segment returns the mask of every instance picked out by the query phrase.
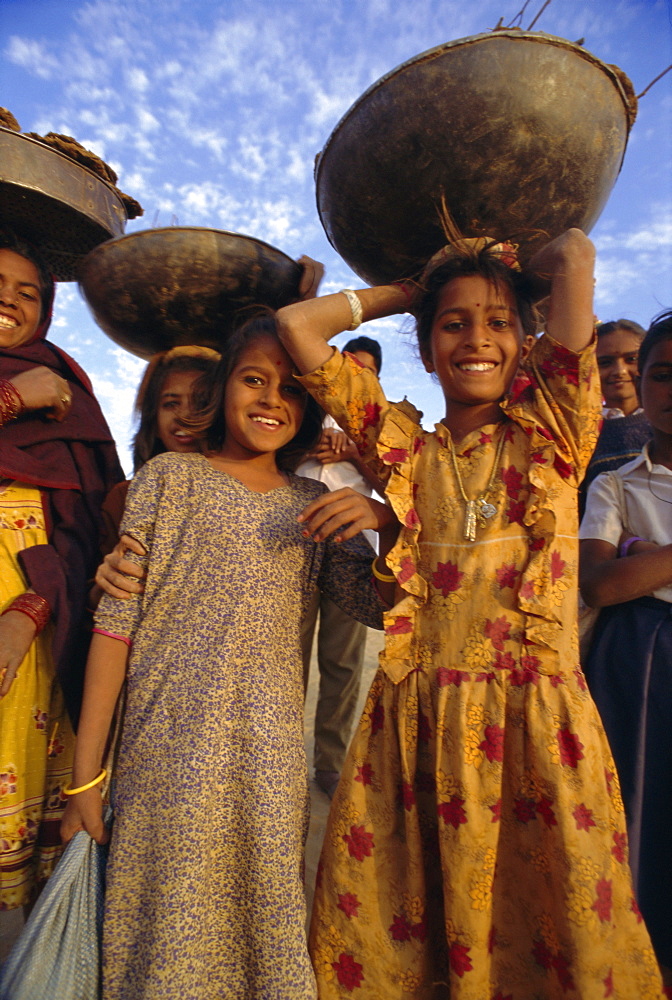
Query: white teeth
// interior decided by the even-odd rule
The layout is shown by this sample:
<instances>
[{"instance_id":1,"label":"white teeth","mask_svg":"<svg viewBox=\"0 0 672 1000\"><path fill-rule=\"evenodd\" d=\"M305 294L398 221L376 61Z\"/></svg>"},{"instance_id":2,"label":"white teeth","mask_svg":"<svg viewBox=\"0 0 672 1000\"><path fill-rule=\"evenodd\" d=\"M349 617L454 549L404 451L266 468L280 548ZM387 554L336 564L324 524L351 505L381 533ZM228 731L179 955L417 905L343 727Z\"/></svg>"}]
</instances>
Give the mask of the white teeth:
<instances>
[{"instance_id":1,"label":"white teeth","mask_svg":"<svg viewBox=\"0 0 672 1000\"><path fill-rule=\"evenodd\" d=\"M271 426L279 426L280 422L272 418L267 418L259 416L253 416L251 419L256 422L262 423Z\"/></svg>"},{"instance_id":2,"label":"white teeth","mask_svg":"<svg viewBox=\"0 0 672 1000\"><path fill-rule=\"evenodd\" d=\"M483 362L481 363L463 363L458 366L461 370L468 371L491 371L495 366L495 364L491 362Z\"/></svg>"},{"instance_id":3,"label":"white teeth","mask_svg":"<svg viewBox=\"0 0 672 1000\"><path fill-rule=\"evenodd\" d=\"M7 317L3 315L0 315L0 326L7 328L14 328L18 325L15 319L11 317Z\"/></svg>"}]
</instances>

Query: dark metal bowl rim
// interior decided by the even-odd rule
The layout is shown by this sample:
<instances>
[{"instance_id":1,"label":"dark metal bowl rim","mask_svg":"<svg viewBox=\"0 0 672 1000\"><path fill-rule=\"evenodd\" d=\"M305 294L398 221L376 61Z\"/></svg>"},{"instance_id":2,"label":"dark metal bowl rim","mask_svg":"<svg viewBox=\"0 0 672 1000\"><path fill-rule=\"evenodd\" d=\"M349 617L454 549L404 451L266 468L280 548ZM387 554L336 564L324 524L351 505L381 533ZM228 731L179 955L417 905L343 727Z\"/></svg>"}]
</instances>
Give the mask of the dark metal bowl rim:
<instances>
[{"instance_id":1,"label":"dark metal bowl rim","mask_svg":"<svg viewBox=\"0 0 672 1000\"><path fill-rule=\"evenodd\" d=\"M276 247L258 238L241 233L201 226L169 226L138 230L103 242L91 250L87 256L91 256L108 248L112 249L124 241L128 241L143 235L172 233L201 232L218 235L223 235L244 240L270 250L275 254L279 255L296 266L300 267L297 261Z\"/></svg>"},{"instance_id":2,"label":"dark metal bowl rim","mask_svg":"<svg viewBox=\"0 0 672 1000\"><path fill-rule=\"evenodd\" d=\"M448 50L478 42L501 38L543 43L570 50L599 68L609 76L616 88L623 102L626 116L627 136L632 126L630 115L630 106L623 86L616 72L607 64L579 45L561 37L540 32L532 32L516 30L494 30L447 42L419 54L405 61L378 79L351 105L332 130L322 150L318 155L314 171L317 191L319 188L319 174L324 157L335 136L346 122L370 96L390 80L401 74L408 68L432 60ZM318 212L322 218L318 201Z\"/></svg>"},{"instance_id":3,"label":"dark metal bowl rim","mask_svg":"<svg viewBox=\"0 0 672 1000\"><path fill-rule=\"evenodd\" d=\"M121 206L125 218L128 219L126 209L117 189L111 182L104 178L84 164L56 148L22 133L8 128L4 126L0 126L0 132L5 133L9 133L37 146L42 150L46 151L65 160L70 164L82 170L108 189ZM0 183L3 179L0 175ZM10 183L17 183L15 180Z\"/></svg>"}]
</instances>

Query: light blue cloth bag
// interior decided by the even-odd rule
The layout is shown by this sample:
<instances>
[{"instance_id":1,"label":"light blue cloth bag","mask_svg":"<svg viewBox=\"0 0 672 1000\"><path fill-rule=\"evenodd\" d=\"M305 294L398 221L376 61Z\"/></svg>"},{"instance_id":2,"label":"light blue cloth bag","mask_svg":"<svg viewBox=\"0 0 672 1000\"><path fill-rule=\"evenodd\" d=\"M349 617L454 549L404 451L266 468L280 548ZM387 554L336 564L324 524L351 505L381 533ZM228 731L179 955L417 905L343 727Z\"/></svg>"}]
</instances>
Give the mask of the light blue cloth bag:
<instances>
[{"instance_id":1,"label":"light blue cloth bag","mask_svg":"<svg viewBox=\"0 0 672 1000\"><path fill-rule=\"evenodd\" d=\"M0 1000L97 1000L100 996L100 962L107 845L99 846L85 831L79 831L69 843L37 902L22 932L0 972Z\"/></svg>"}]
</instances>

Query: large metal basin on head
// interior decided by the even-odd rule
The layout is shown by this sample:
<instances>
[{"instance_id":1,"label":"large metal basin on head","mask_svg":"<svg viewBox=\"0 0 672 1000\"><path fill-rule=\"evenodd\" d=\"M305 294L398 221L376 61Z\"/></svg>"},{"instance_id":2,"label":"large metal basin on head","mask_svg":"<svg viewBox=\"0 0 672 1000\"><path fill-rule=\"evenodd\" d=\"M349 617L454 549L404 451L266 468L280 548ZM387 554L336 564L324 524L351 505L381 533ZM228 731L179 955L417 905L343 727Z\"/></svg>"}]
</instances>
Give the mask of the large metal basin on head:
<instances>
[{"instance_id":1,"label":"large metal basin on head","mask_svg":"<svg viewBox=\"0 0 672 1000\"><path fill-rule=\"evenodd\" d=\"M0 228L7 227L36 247L44 258L56 280L67 281L76 280L81 262L88 252L103 241L123 234L127 218L125 207L114 187L85 167L64 154L28 136L0 127Z\"/></svg>"},{"instance_id":2,"label":"large metal basin on head","mask_svg":"<svg viewBox=\"0 0 672 1000\"><path fill-rule=\"evenodd\" d=\"M619 69L605 64L578 45L544 33L504 30L449 42L413 58L380 79L356 101L331 134L315 166L318 213L330 242L355 272L372 285L413 275L445 242L437 211L442 199L464 236L487 235L520 243L523 260L544 242L573 226L588 232L599 217L619 172L637 105L631 84ZM548 234L532 239L532 230Z\"/></svg>"},{"instance_id":3,"label":"large metal basin on head","mask_svg":"<svg viewBox=\"0 0 672 1000\"><path fill-rule=\"evenodd\" d=\"M253 237L202 227L172 227L140 231L102 244L87 256L80 270L80 287L97 323L110 338L132 353L144 358L179 345L198 344L222 350L235 325L258 307L277 309L298 298L298 288L301 275L301 266L279 250Z\"/></svg>"}]
</instances>

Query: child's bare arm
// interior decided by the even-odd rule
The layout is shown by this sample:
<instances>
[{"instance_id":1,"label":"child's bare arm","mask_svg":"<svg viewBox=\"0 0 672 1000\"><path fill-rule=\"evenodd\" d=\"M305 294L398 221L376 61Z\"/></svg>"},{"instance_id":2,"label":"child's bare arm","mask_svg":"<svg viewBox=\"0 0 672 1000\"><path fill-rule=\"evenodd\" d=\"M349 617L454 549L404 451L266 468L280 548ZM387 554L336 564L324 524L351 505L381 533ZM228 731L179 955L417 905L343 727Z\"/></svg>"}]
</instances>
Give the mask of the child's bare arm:
<instances>
[{"instance_id":1,"label":"child's bare arm","mask_svg":"<svg viewBox=\"0 0 672 1000\"><path fill-rule=\"evenodd\" d=\"M340 292L291 304L278 310L276 317L280 339L302 375L320 368L333 353L326 342L351 326L353 318L349 299ZM400 285L388 285L356 290L362 307L362 321L366 321L404 312L408 309L409 298Z\"/></svg>"},{"instance_id":2,"label":"child's bare arm","mask_svg":"<svg viewBox=\"0 0 672 1000\"><path fill-rule=\"evenodd\" d=\"M621 603L651 594L655 590L672 584L672 544L659 547L617 559L617 548L609 542L599 539L583 539L580 543L580 563L579 580L581 593L586 603L592 607L603 607Z\"/></svg>"},{"instance_id":3,"label":"child's bare arm","mask_svg":"<svg viewBox=\"0 0 672 1000\"><path fill-rule=\"evenodd\" d=\"M105 747L117 700L126 675L128 647L122 640L94 632L87 662L82 710L78 729L71 787L78 788L93 780L100 773ZM61 837L66 844L78 830L85 829L98 843L103 843L109 838L102 821L102 800L99 787L95 787L70 797L61 825Z\"/></svg>"},{"instance_id":4,"label":"child's bare arm","mask_svg":"<svg viewBox=\"0 0 672 1000\"><path fill-rule=\"evenodd\" d=\"M547 311L547 331L557 341L578 354L592 339L594 326L593 299L595 250L589 238L579 229L570 229L549 243L531 258L527 268L530 273L543 277L550 278L551 288Z\"/></svg>"}]
</instances>

